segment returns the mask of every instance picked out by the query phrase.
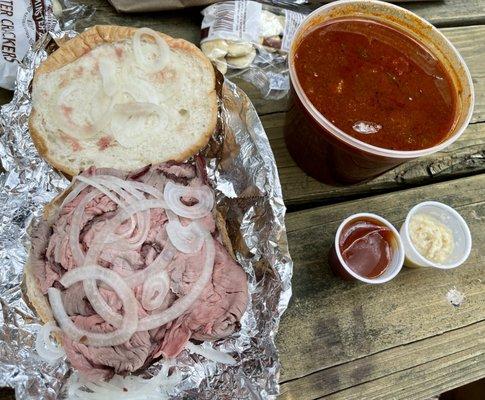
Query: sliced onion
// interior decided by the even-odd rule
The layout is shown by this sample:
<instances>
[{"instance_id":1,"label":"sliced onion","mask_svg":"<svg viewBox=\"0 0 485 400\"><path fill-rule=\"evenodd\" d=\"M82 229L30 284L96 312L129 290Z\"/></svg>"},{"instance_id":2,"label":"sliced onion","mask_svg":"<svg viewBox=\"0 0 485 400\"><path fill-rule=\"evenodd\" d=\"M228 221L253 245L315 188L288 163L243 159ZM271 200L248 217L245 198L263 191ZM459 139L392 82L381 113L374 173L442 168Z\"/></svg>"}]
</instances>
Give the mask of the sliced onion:
<instances>
[{"instance_id":1,"label":"sliced onion","mask_svg":"<svg viewBox=\"0 0 485 400\"><path fill-rule=\"evenodd\" d=\"M86 125L80 125L71 120L62 112L55 113L53 116L54 121L57 122L58 128L65 133L69 133L73 131L86 137L91 137L101 130L105 128L110 119L114 103L114 97L105 98L107 106L100 111L98 110L103 102L104 92L100 89L93 94L91 99L91 106L95 105L99 115L97 118L93 116L93 108L88 114L91 118L91 123L86 121ZM59 92L56 102L57 108L68 107L65 103L66 97L76 90L84 91L84 88L80 88L72 83Z\"/></svg>"},{"instance_id":2,"label":"sliced onion","mask_svg":"<svg viewBox=\"0 0 485 400\"><path fill-rule=\"evenodd\" d=\"M205 246L205 260L199 277L190 289L189 293L175 301L172 306L159 313L152 314L139 320L138 331L150 330L166 324L184 314L187 310L198 298L202 293L205 287L211 278L214 264L215 254L215 248L212 237L206 232L204 242Z\"/></svg>"},{"instance_id":3,"label":"sliced onion","mask_svg":"<svg viewBox=\"0 0 485 400\"><path fill-rule=\"evenodd\" d=\"M175 248L169 244L167 244L160 253L155 259L152 263L142 270L136 272L124 278L125 282L131 287L133 288L140 285L146 281L151 274L157 274L163 272L172 260L176 252Z\"/></svg>"},{"instance_id":4,"label":"sliced onion","mask_svg":"<svg viewBox=\"0 0 485 400\"><path fill-rule=\"evenodd\" d=\"M131 205L111 219L97 235L86 255L85 261L86 265L97 264L98 257L109 238L119 225L136 213L154 208L163 208L163 202L159 200L141 200L136 203ZM94 279L88 279L83 282L85 293L93 308L103 319L115 327L119 326L121 316L110 307L100 293Z\"/></svg>"},{"instance_id":5,"label":"sliced onion","mask_svg":"<svg viewBox=\"0 0 485 400\"><path fill-rule=\"evenodd\" d=\"M127 187L123 188L116 184L116 181L106 179L105 176L96 175L90 178L80 175L75 178L96 188L108 197L122 208L126 208L126 204L132 204L134 200L130 193L126 193L122 190ZM137 234L128 239L128 244L127 249L133 249L137 248L144 243L149 232L150 218L149 211L147 212L136 215L139 229ZM135 228L135 222L132 217L132 224L131 229L124 233L121 237L129 237ZM140 199L144 198L143 194L139 193L134 187L131 192L136 198ZM113 191L125 201L122 201L109 191ZM114 239L117 240L116 236Z\"/></svg>"},{"instance_id":6,"label":"sliced onion","mask_svg":"<svg viewBox=\"0 0 485 400\"><path fill-rule=\"evenodd\" d=\"M116 204L118 205L122 205L122 201L117 197L115 196L101 184L97 181L96 176L94 176L91 178L82 175L78 175L75 179L80 181L88 185L92 186L105 195Z\"/></svg>"},{"instance_id":7,"label":"sliced onion","mask_svg":"<svg viewBox=\"0 0 485 400\"><path fill-rule=\"evenodd\" d=\"M55 122L57 122L58 127L62 132L68 133L75 129L80 133L87 136L93 133L91 127L83 127L73 122L72 120L68 119L64 112L57 112L52 115ZM66 99L71 93L80 88L78 86L71 84L66 87L60 91L56 100L56 105L59 110L63 107L68 107L65 103Z\"/></svg>"},{"instance_id":8,"label":"sliced onion","mask_svg":"<svg viewBox=\"0 0 485 400\"><path fill-rule=\"evenodd\" d=\"M158 199L163 200L163 193L154 187L148 184L141 182L130 180L124 180L114 176L108 175L97 175L97 177L106 181L117 185L133 195L139 199L144 199L140 192L148 194Z\"/></svg>"},{"instance_id":9,"label":"sliced onion","mask_svg":"<svg viewBox=\"0 0 485 400\"><path fill-rule=\"evenodd\" d=\"M57 331L61 331L59 327L58 328L54 322L49 322L42 326L37 335L35 345L36 350L40 357L50 363L54 362L65 355L65 351L59 346L54 343L51 338L51 333Z\"/></svg>"},{"instance_id":10,"label":"sliced onion","mask_svg":"<svg viewBox=\"0 0 485 400\"><path fill-rule=\"evenodd\" d=\"M93 381L87 381L74 372L69 380L68 393L69 400L153 400L169 399L170 392L181 382L182 378L180 371L175 371L169 376L170 367L173 365L168 362L164 362L158 374L149 379L145 379L139 376L133 375L124 376L116 375L107 382L103 380Z\"/></svg>"},{"instance_id":11,"label":"sliced onion","mask_svg":"<svg viewBox=\"0 0 485 400\"><path fill-rule=\"evenodd\" d=\"M212 192L208 186L194 187L186 186L174 183L170 181L165 185L164 192L164 197L168 207L176 214L183 217L193 219L203 218L211 212L214 205L214 197ZM194 205L190 206L185 205L181 200L182 197L194 198L199 202Z\"/></svg>"},{"instance_id":12,"label":"sliced onion","mask_svg":"<svg viewBox=\"0 0 485 400\"><path fill-rule=\"evenodd\" d=\"M195 253L200 251L204 240L204 236L200 227L196 222L193 222L184 227L177 218L175 219L172 218L166 225L166 231L171 242L175 247L178 250L184 253Z\"/></svg>"},{"instance_id":13,"label":"sliced onion","mask_svg":"<svg viewBox=\"0 0 485 400\"><path fill-rule=\"evenodd\" d=\"M167 124L167 115L164 109L159 105L146 102L127 102L129 103L118 104L114 106L113 113L113 117L111 121L112 134L121 146L129 148L140 144L140 140L144 140L144 136L139 133L147 129L145 125L148 116L153 115L157 117L156 128L163 129Z\"/></svg>"},{"instance_id":14,"label":"sliced onion","mask_svg":"<svg viewBox=\"0 0 485 400\"><path fill-rule=\"evenodd\" d=\"M237 362L233 357L228 354L212 348L203 347L199 345L196 345L190 342L188 342L185 347L189 352L201 355L207 359L213 361L229 365L235 365Z\"/></svg>"},{"instance_id":15,"label":"sliced onion","mask_svg":"<svg viewBox=\"0 0 485 400\"><path fill-rule=\"evenodd\" d=\"M115 103L115 95L107 96L104 89L99 89L96 95L94 96L95 100L91 104L90 115L92 123L91 124L91 131L93 135L104 130L107 127L111 120Z\"/></svg>"},{"instance_id":16,"label":"sliced onion","mask_svg":"<svg viewBox=\"0 0 485 400\"><path fill-rule=\"evenodd\" d=\"M116 68L114 64L103 58L100 58L98 64L102 82L103 90L107 96L114 96L117 91L116 80L115 76L116 72Z\"/></svg>"},{"instance_id":17,"label":"sliced onion","mask_svg":"<svg viewBox=\"0 0 485 400\"><path fill-rule=\"evenodd\" d=\"M100 280L111 288L122 302L124 313L119 329L109 333L94 333L77 327L71 320L67 314L62 303L61 295L59 290L54 288L48 288L49 299L55 317L65 334L69 336L72 340L79 341L85 337L87 345L96 346L114 346L124 343L129 340L136 330L138 321L138 304L133 292L118 274L108 269L96 265L77 268L69 271L60 279L60 283L67 288L76 282L90 280Z\"/></svg>"},{"instance_id":18,"label":"sliced onion","mask_svg":"<svg viewBox=\"0 0 485 400\"><path fill-rule=\"evenodd\" d=\"M150 311L159 308L162 304L169 290L169 277L165 270L162 272L157 274L149 275L145 281L143 285L142 298L142 304L143 308Z\"/></svg>"},{"instance_id":19,"label":"sliced onion","mask_svg":"<svg viewBox=\"0 0 485 400\"><path fill-rule=\"evenodd\" d=\"M74 185L71 190L65 198L61 204L60 209L61 209L66 205L77 197L81 192L83 190L87 187L87 185L83 183L77 183L73 182Z\"/></svg>"},{"instance_id":20,"label":"sliced onion","mask_svg":"<svg viewBox=\"0 0 485 400\"><path fill-rule=\"evenodd\" d=\"M168 63L170 55L170 48L162 37L156 32L151 29L147 28L139 28L135 33L133 37L133 49L136 61L141 66L145 69L151 72L157 72L165 68ZM159 55L153 63L149 63L148 59L143 55L141 40L143 35L152 37L155 41L159 49Z\"/></svg>"},{"instance_id":21,"label":"sliced onion","mask_svg":"<svg viewBox=\"0 0 485 400\"><path fill-rule=\"evenodd\" d=\"M88 193L77 206L74 211L70 227L69 236L69 243L72 255L75 262L77 266L81 266L83 264L85 256L81 248L79 239L82 220L87 204L100 194L96 191L91 191L93 192Z\"/></svg>"}]
</instances>

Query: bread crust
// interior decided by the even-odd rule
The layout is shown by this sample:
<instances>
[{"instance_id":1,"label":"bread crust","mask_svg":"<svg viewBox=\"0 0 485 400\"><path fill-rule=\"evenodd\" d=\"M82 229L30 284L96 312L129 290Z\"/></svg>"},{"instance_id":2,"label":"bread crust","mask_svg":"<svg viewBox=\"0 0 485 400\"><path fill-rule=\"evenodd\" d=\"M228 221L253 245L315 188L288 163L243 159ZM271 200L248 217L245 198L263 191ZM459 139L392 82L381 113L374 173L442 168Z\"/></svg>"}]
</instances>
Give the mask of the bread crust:
<instances>
[{"instance_id":1,"label":"bread crust","mask_svg":"<svg viewBox=\"0 0 485 400\"><path fill-rule=\"evenodd\" d=\"M106 43L114 43L131 38L138 28L122 26L104 25L96 25L73 38L61 44L59 48L55 51L39 66L34 75L33 85L46 74L59 69L75 61L100 45ZM193 44L183 39L176 39L161 32L157 32L166 42L171 49L181 49L197 58L210 75L211 85L215 89L208 94L207 100L211 107L210 113L211 119L207 129L193 146L175 157L170 158L176 161L184 161L196 153L208 143L216 127L218 115L215 72L210 60ZM41 156L56 169L71 177L77 175L80 171L68 165L58 163L53 155L49 153L49 148L41 132L35 124L37 112L33 106L29 121L29 131L35 146ZM151 160L152 164L168 161L161 159Z\"/></svg>"}]
</instances>

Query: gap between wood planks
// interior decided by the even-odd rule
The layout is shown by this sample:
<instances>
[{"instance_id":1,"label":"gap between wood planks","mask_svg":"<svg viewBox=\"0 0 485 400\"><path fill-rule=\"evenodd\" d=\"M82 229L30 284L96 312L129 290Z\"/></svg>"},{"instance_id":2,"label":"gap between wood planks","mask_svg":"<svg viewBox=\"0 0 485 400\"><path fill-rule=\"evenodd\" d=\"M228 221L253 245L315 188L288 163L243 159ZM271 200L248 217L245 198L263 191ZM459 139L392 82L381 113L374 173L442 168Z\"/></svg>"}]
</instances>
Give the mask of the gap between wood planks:
<instances>
[{"instance_id":1,"label":"gap between wood planks","mask_svg":"<svg viewBox=\"0 0 485 400\"><path fill-rule=\"evenodd\" d=\"M318 374L326 370L347 365L352 365L355 361L364 359L368 357L383 354L397 348L418 345L436 337L451 334L455 332L483 324L485 319L483 319L450 330L442 333L438 333L403 345L402 344L394 346L372 353L361 356L349 361L336 364L328 367L313 371L307 374L286 380L282 380L279 384L285 384L299 380L303 378ZM460 349L460 350L438 357L434 359L416 364L411 367L405 368L391 372L391 373L382 375L377 378L371 379L362 383L370 382L393 374L417 367L438 359L463 351L465 349ZM328 395L342 391L337 389L337 391L325 394Z\"/></svg>"},{"instance_id":2,"label":"gap between wood planks","mask_svg":"<svg viewBox=\"0 0 485 400\"><path fill-rule=\"evenodd\" d=\"M409 395L409 390L413 389L410 398L416 399L416 390L420 393L427 390L427 396L441 393L444 386L451 388L480 378L483 374L483 368L476 374L467 374L465 380L458 374L446 373L449 366L464 364L467 372L472 370L475 365L485 361L485 354L483 350L483 341L473 341L473 337L485 333L485 321L482 320L405 345L396 346L355 360L319 370L301 377L281 382L281 399L295 399L295 393L299 394L297 398L303 400L310 400L318 398L353 398L362 399L375 398L371 395L379 392L384 399L394 399ZM443 344L450 344L461 349L446 353L446 348L440 352L439 348L443 348ZM414 354L419 360L414 366L411 360L405 360L409 352L412 359ZM420 388L425 380L432 380L434 385L425 385L424 389ZM444 373L446 377L444 382L436 383ZM373 363L381 363L381 368L373 369ZM397 369L392 370L393 360L396 360ZM419 380L419 375L425 375L426 379ZM389 365L392 372L387 372Z\"/></svg>"},{"instance_id":3,"label":"gap between wood planks","mask_svg":"<svg viewBox=\"0 0 485 400\"><path fill-rule=\"evenodd\" d=\"M372 191L346 195L330 198L306 202L305 203L291 204L287 205L287 214L308 210L321 207L339 204L344 202L370 198L378 195L389 194L404 190L408 190L422 187L438 183L449 182L479 175L485 174L483 170L473 171L460 173L451 177L449 176L434 176L432 181L422 181L414 183L403 183L402 186L390 187L379 189L375 189Z\"/></svg>"}]
</instances>

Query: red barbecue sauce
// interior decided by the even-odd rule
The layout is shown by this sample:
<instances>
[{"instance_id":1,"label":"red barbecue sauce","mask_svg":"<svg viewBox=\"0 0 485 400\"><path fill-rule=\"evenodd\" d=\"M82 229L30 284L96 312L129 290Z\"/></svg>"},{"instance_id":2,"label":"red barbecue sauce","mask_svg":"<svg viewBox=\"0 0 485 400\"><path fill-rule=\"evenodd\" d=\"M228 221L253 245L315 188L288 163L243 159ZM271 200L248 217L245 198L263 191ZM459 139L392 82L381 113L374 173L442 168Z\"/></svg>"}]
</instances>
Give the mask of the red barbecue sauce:
<instances>
[{"instance_id":1,"label":"red barbecue sauce","mask_svg":"<svg viewBox=\"0 0 485 400\"><path fill-rule=\"evenodd\" d=\"M343 259L349 268L360 276L368 278L375 278L381 275L389 265L392 259L394 238L392 231L378 221L371 218L362 218L348 223L342 230L339 239L339 249Z\"/></svg>"},{"instance_id":2,"label":"red barbecue sauce","mask_svg":"<svg viewBox=\"0 0 485 400\"><path fill-rule=\"evenodd\" d=\"M305 36L297 48L294 59L295 69L303 90L316 109L334 125L355 138L372 145L387 149L408 151L429 148L445 140L453 128L457 112L456 90L449 75L444 66L429 50L406 34L392 27L370 19L348 19L340 18L317 26Z\"/></svg>"}]
</instances>

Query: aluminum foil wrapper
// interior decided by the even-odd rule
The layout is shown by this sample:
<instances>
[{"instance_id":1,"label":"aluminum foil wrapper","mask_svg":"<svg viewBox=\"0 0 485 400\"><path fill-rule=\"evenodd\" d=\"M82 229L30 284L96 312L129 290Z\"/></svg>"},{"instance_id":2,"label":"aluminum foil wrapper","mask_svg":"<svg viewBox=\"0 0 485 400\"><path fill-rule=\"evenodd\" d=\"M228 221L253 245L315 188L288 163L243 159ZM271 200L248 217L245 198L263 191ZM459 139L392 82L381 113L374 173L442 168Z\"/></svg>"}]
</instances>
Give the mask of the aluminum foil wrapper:
<instances>
[{"instance_id":1,"label":"aluminum foil wrapper","mask_svg":"<svg viewBox=\"0 0 485 400\"><path fill-rule=\"evenodd\" d=\"M171 395L176 399L272 399L278 392L279 362L274 340L281 315L286 308L291 295L292 262L289 256L284 222L285 210L276 164L266 135L256 112L247 96L230 81L223 83L220 99L220 132L214 139L207 160L208 174L216 190L218 208L225 216L238 261L247 272L251 297L249 306L241 321L241 329L230 337L214 344L203 344L228 352L237 359L237 366L227 366L184 352L175 361L175 369L181 371L183 379ZM23 269L30 245L28 228L42 213L43 205L68 186L68 181L39 157L28 132L28 120L31 109L30 85L35 69L59 40L73 36L76 32L59 30L43 37L27 55L18 74L18 85L12 102L2 107L0 115L1 126L0 155L4 171L0 176L0 308L0 386L8 386L15 389L17 399L66 399L72 369L64 358L52 366L41 360L34 348L36 334L40 327L39 320L22 294ZM155 374L161 369L162 361L153 365L143 374L147 377Z\"/></svg>"}]
</instances>

